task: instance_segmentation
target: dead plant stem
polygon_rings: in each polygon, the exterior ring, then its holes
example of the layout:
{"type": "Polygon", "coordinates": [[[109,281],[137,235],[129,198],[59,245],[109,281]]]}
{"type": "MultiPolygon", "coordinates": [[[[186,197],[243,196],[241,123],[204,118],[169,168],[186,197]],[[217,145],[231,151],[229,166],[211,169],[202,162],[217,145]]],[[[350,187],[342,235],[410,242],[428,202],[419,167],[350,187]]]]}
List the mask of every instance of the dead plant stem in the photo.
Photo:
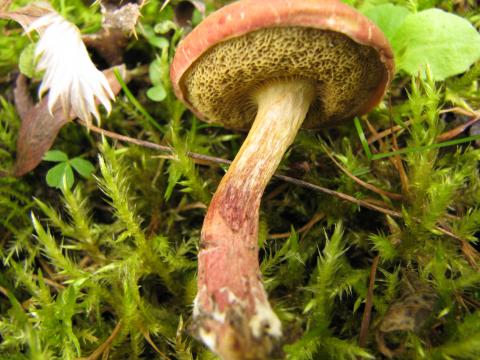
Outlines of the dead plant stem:
{"type": "MultiPolygon", "coordinates": [[[[404,218],[400,212],[382,207],[363,200],[358,199],[352,196],[298,179],[283,175],[276,174],[272,177],[291,184],[323,193],[371,210],[375,211],[397,218],[404,218]]],[[[89,130],[107,137],[151,149],[170,153],[174,155],[174,149],[169,146],[158,144],[143,140],[133,138],[110,131],[88,124],[80,120],[76,120],[82,125],[88,128],[89,130]]],[[[203,165],[205,162],[226,165],[232,164],[230,160],[192,152],[188,152],[187,155],[194,160],[199,160],[203,165]]],[[[462,244],[466,241],[447,229],[438,226],[434,228],[443,234],[459,240],[462,244]]],[[[415,221],[420,222],[420,219],[415,219],[415,221]]]]}

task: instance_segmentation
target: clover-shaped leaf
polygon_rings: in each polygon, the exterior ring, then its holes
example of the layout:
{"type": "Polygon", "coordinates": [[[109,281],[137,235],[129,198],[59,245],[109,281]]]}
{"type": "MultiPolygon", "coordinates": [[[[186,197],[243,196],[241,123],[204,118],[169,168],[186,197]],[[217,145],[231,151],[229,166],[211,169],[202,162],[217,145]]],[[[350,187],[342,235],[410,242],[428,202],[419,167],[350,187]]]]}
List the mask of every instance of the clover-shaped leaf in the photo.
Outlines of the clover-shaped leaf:
{"type": "Polygon", "coordinates": [[[66,188],[70,189],[73,185],[75,179],[74,174],[74,170],[83,177],[88,178],[95,169],[92,163],[82,158],[78,157],[71,159],[63,152],[59,150],[51,150],[44,155],[43,160],[58,163],[47,172],[46,179],[48,186],[60,189],[66,188]]]}

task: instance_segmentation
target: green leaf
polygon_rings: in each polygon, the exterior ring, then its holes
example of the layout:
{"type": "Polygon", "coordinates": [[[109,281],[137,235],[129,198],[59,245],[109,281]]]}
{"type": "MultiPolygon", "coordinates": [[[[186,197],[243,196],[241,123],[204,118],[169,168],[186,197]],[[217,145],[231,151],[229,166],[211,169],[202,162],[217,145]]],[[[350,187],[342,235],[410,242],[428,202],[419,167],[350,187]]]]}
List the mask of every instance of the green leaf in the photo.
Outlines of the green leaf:
{"type": "Polygon", "coordinates": [[[162,34],[162,35],[167,33],[171,30],[175,30],[177,27],[177,26],[173,21],[169,20],[166,20],[156,24],[154,27],[154,32],[158,34],[162,34]]]}
{"type": "Polygon", "coordinates": [[[33,78],[36,72],[35,69],[35,44],[32,43],[27,46],[24,49],[20,55],[19,60],[19,69],[21,73],[30,78],[33,78]]]}
{"type": "Polygon", "coordinates": [[[86,178],[88,178],[95,169],[94,165],[89,161],[79,157],[76,157],[70,161],[70,163],[75,170],[82,176],[86,178]]]}
{"type": "Polygon", "coordinates": [[[162,60],[158,57],[150,64],[149,69],[149,74],[150,80],[153,85],[156,85],[162,83],[162,80],[165,74],[164,73],[164,68],[162,65],[162,60]]]}
{"type": "Polygon", "coordinates": [[[168,185],[166,190],[164,196],[166,200],[169,200],[173,192],[173,190],[182,176],[182,172],[179,167],[181,166],[176,162],[174,161],[170,162],[170,166],[168,171],[169,175],[168,180],[168,185]]]}
{"type": "Polygon", "coordinates": [[[151,45],[153,46],[161,49],[168,48],[170,44],[168,40],[164,37],[160,37],[156,35],[154,29],[150,26],[144,26],[143,29],[143,34],[151,45]]]}
{"type": "Polygon", "coordinates": [[[59,162],[65,162],[69,160],[68,156],[62,151],[58,150],[51,150],[49,151],[48,151],[44,154],[43,159],[44,161],[59,162]]]}
{"type": "Polygon", "coordinates": [[[408,15],[393,37],[392,42],[398,68],[412,75],[416,74],[428,64],[434,80],[442,80],[448,77],[465,72],[472,64],[480,58],[480,36],[475,28],[465,19],[438,9],[431,9],[408,15]]]}
{"type": "Polygon", "coordinates": [[[382,5],[371,7],[364,11],[364,15],[371,19],[383,32],[389,41],[392,41],[393,37],[406,18],[411,12],[406,8],[401,6],[396,6],[392,4],[385,4],[382,5]]]}
{"type": "Polygon", "coordinates": [[[196,8],[195,8],[193,13],[191,21],[192,25],[193,26],[197,26],[203,19],[204,18],[201,12],[196,8]]]}
{"type": "Polygon", "coordinates": [[[151,37],[153,38],[149,38],[149,41],[152,45],[161,49],[164,49],[169,47],[169,42],[166,38],[162,37],[151,37]]]}
{"type": "Polygon", "coordinates": [[[72,168],[68,162],[61,162],[53,167],[47,172],[46,179],[48,185],[55,188],[62,189],[64,188],[64,178],[65,180],[65,184],[69,189],[73,184],[74,180],[74,176],[72,168]]]}
{"type": "Polygon", "coordinates": [[[166,99],[167,93],[164,87],[162,87],[164,86],[159,84],[147,90],[147,97],[153,101],[160,102],[166,99]]]}
{"type": "Polygon", "coordinates": [[[355,126],[357,130],[359,137],[365,152],[369,160],[372,159],[372,154],[369,145],[362,127],[359,119],[356,117],[354,120],[355,126]]]}

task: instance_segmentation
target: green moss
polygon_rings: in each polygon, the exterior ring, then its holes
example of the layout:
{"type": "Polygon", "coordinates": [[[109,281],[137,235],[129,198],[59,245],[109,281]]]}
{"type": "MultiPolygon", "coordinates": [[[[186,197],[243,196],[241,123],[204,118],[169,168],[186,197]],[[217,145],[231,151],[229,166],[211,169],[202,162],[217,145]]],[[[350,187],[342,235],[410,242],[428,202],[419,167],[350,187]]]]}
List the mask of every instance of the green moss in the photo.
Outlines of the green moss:
{"type": "MultiPolygon", "coordinates": [[[[142,147],[100,137],[74,123],[62,130],[54,146],[73,158],[81,153],[97,166],[92,179],[77,178],[72,190],[49,189],[44,178],[49,167],[43,164],[23,178],[9,177],[14,165],[16,142],[20,121],[14,107],[10,75],[16,71],[19,53],[29,41],[10,23],[1,22],[0,31],[13,31],[11,37],[0,37],[8,51],[0,56],[1,93],[0,102],[0,237],[0,359],[68,359],[87,358],[98,350],[112,359],[214,359],[213,355],[189,335],[192,305],[196,292],[196,259],[204,211],[225,170],[220,165],[199,163],[190,157],[191,151],[232,160],[245,136],[199,122],[175,99],[168,81],[168,68],[181,32],[178,28],[166,35],[139,30],[139,39],[132,38],[127,53],[140,56],[134,72],[145,74],[145,66],[155,61],[159,69],[155,79],[167,90],[167,98],[158,104],[145,96],[152,83],[148,78],[140,74],[128,86],[136,104],[121,93],[109,118],[103,119],[103,127],[115,132],[172,146],[173,153],[161,153],[142,147]]],[[[399,157],[401,166],[390,157],[375,160],[375,155],[396,150],[391,135],[368,144],[373,157],[368,157],[353,123],[315,133],[303,129],[280,166],[280,171],[395,212],[392,216],[331,195],[273,178],[263,198],[260,223],[261,267],[273,307],[282,320],[286,332],[284,352],[292,359],[330,359],[383,358],[376,338],[382,324],[399,320],[391,314],[395,305],[404,310],[412,293],[431,294],[427,317],[418,316],[418,331],[408,331],[399,336],[405,348],[400,359],[477,359],[480,355],[479,283],[480,178],[478,172],[480,152],[474,142],[441,148],[427,147],[438,142],[438,136],[466,121],[465,116],[455,112],[441,113],[445,108],[469,105],[473,110],[479,107],[478,64],[462,76],[441,82],[398,74],[390,92],[391,109],[387,101],[359,121],[367,140],[372,134],[366,120],[379,132],[400,124],[396,139],[403,152],[399,157]],[[380,258],[373,290],[372,321],[364,345],[359,344],[361,324],[367,298],[371,263],[376,256],[380,258]],[[376,191],[361,184],[358,179],[374,187],[376,191]]],[[[89,31],[100,25],[98,7],[85,7],[82,1],[67,2],[55,1],[54,6],[89,31]]],[[[171,5],[159,14],[160,1],[147,3],[141,23],[147,28],[174,17],[171,5]]],[[[436,5],[463,14],[452,1],[424,1],[414,5],[423,8],[436,5]]],[[[478,9],[470,5],[468,13],[479,14],[478,9]]]]}

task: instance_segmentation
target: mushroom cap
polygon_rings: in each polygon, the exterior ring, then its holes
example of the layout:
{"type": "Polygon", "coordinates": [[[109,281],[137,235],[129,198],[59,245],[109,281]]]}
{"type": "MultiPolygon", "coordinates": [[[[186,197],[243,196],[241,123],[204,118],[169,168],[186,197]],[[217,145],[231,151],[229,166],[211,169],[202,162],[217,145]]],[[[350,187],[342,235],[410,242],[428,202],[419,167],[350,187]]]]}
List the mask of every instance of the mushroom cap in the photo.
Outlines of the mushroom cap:
{"type": "Polygon", "coordinates": [[[200,119],[235,129],[248,129],[255,118],[257,107],[255,96],[256,90],[271,81],[300,78],[312,81],[316,89],[316,96],[308,112],[304,127],[318,127],[366,113],[376,106],[383,96],[394,72],[393,54],[390,46],[380,29],[360,13],[337,0],[240,0],[224,7],[209,16],[181,41],[178,47],[171,67],[170,74],[175,93],[200,119]]]}

